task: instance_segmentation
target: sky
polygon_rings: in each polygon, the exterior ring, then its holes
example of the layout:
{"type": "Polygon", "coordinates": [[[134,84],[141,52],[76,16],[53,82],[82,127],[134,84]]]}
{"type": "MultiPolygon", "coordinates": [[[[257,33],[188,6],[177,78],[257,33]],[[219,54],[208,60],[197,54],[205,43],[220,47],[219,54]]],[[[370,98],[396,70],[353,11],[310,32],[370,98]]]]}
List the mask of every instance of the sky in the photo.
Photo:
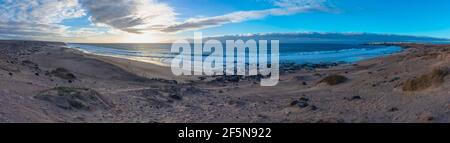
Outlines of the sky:
{"type": "Polygon", "coordinates": [[[140,43],[167,42],[175,39],[192,37],[194,32],[202,31],[204,36],[234,35],[254,33],[280,33],[305,32],[373,33],[423,36],[443,38],[450,38],[450,1],[445,0],[312,0],[164,0],[17,0],[0,0],[0,39],[48,40],[53,41],[77,42],[114,43],[140,43]]]}

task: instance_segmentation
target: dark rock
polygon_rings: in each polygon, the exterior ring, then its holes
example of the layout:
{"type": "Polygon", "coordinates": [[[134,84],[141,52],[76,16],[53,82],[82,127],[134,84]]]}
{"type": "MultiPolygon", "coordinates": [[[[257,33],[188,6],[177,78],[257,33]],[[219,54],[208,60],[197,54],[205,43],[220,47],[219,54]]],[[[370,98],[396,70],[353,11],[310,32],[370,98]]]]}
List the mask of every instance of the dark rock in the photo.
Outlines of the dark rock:
{"type": "Polygon", "coordinates": [[[146,90],[141,90],[143,96],[146,97],[154,97],[158,95],[162,95],[161,94],[158,90],[152,89],[144,89],[146,90]]]}
{"type": "Polygon", "coordinates": [[[159,92],[168,93],[169,95],[174,94],[182,96],[180,95],[182,95],[181,86],[175,85],[169,85],[167,86],[166,86],[158,91],[161,91],[159,92]]]}
{"type": "Polygon", "coordinates": [[[157,81],[170,84],[177,84],[179,83],[175,80],[169,80],[163,79],[155,78],[150,80],[157,81]]]}
{"type": "Polygon", "coordinates": [[[360,100],[363,98],[360,96],[353,96],[349,98],[348,97],[344,97],[345,100],[352,101],[356,100],[360,100]]]}
{"type": "Polygon", "coordinates": [[[309,100],[309,99],[305,97],[301,97],[299,100],[299,101],[308,102],[309,100]]]}
{"type": "Polygon", "coordinates": [[[251,81],[260,81],[261,79],[268,78],[268,76],[264,76],[260,74],[257,75],[247,76],[244,78],[251,81]]]}
{"type": "Polygon", "coordinates": [[[270,118],[268,116],[260,114],[257,115],[258,118],[266,119],[270,118]]]}
{"type": "Polygon", "coordinates": [[[182,101],[182,96],[181,96],[177,94],[171,94],[169,97],[172,99],[180,101],[181,99],[182,101]]]}
{"type": "Polygon", "coordinates": [[[309,101],[304,99],[302,100],[296,100],[290,103],[290,106],[297,106],[301,108],[304,108],[309,106],[308,102],[306,101],[309,101]]]}
{"type": "Polygon", "coordinates": [[[319,123],[346,123],[344,119],[331,118],[327,118],[325,119],[320,119],[316,122],[319,123]]]}
{"type": "Polygon", "coordinates": [[[432,116],[425,116],[427,117],[423,117],[422,120],[427,121],[433,121],[435,118],[432,116]]]}
{"type": "Polygon", "coordinates": [[[310,105],[306,102],[300,102],[296,105],[301,108],[305,108],[309,106],[310,105]]]}
{"type": "Polygon", "coordinates": [[[314,76],[321,77],[322,77],[322,74],[318,73],[315,73],[314,76]]]}
{"type": "Polygon", "coordinates": [[[387,111],[391,112],[395,112],[400,110],[399,109],[395,107],[391,108],[387,111]]]}
{"type": "Polygon", "coordinates": [[[307,76],[296,76],[295,79],[299,81],[309,80],[310,78],[307,76]]]}
{"type": "Polygon", "coordinates": [[[189,86],[189,87],[181,89],[181,93],[184,95],[197,95],[204,94],[205,92],[201,90],[200,89],[193,86],[189,86]]]}
{"type": "Polygon", "coordinates": [[[294,106],[298,104],[300,102],[297,100],[293,101],[290,103],[290,106],[294,106]]]}
{"type": "Polygon", "coordinates": [[[431,115],[432,114],[427,113],[423,113],[419,115],[418,118],[421,122],[425,122],[426,123],[431,122],[436,119],[436,118],[431,115]]]}
{"type": "Polygon", "coordinates": [[[243,76],[233,75],[223,75],[225,76],[220,76],[213,80],[213,82],[234,82],[236,83],[242,80],[243,78],[243,76]]]}
{"type": "Polygon", "coordinates": [[[312,63],[300,64],[290,62],[286,62],[284,63],[280,63],[280,71],[283,73],[292,73],[294,72],[302,69],[307,70],[314,70],[318,68],[328,68],[333,66],[337,66],[339,64],[337,63],[320,63],[316,64],[312,63]]]}
{"type": "Polygon", "coordinates": [[[50,72],[49,71],[45,71],[44,75],[47,76],[51,76],[50,72]]]}
{"type": "Polygon", "coordinates": [[[392,79],[388,82],[393,82],[401,79],[399,78],[401,77],[396,77],[392,79]]]}
{"type": "Polygon", "coordinates": [[[247,105],[247,103],[243,101],[237,100],[232,100],[228,101],[228,104],[231,105],[238,107],[243,107],[247,105]]]}
{"type": "Polygon", "coordinates": [[[354,96],[350,99],[353,100],[361,100],[362,99],[361,96],[354,96]]]}
{"type": "Polygon", "coordinates": [[[239,82],[241,78],[241,76],[227,76],[227,81],[232,82],[239,82]]]}
{"type": "Polygon", "coordinates": [[[314,111],[318,110],[318,107],[313,105],[311,107],[310,105],[310,110],[314,111]]]}
{"type": "Polygon", "coordinates": [[[181,100],[181,97],[177,94],[179,93],[174,93],[166,95],[165,92],[164,92],[159,89],[145,89],[143,90],[137,91],[141,93],[137,95],[140,97],[145,100],[141,100],[146,102],[143,104],[151,108],[161,109],[162,108],[170,108],[171,106],[170,104],[175,102],[173,101],[177,99],[181,100]]]}
{"type": "Polygon", "coordinates": [[[38,65],[33,62],[28,60],[25,60],[20,63],[23,65],[29,67],[38,67],[38,65]]]}

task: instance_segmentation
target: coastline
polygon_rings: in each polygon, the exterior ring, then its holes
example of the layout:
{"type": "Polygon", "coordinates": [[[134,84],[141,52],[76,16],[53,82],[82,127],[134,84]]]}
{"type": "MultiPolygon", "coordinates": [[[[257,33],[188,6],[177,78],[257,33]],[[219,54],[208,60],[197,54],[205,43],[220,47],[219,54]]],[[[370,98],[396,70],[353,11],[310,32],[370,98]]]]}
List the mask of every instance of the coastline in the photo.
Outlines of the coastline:
{"type": "MultiPolygon", "coordinates": [[[[258,78],[248,77],[188,77],[184,79],[171,76],[170,68],[163,67],[148,63],[124,59],[87,54],[44,42],[19,43],[2,41],[0,45],[2,59],[0,73],[0,95],[0,122],[7,122],[200,122],[334,122],[450,122],[450,95],[450,86],[448,73],[426,79],[427,75],[437,69],[447,72],[450,65],[450,46],[446,45],[398,44],[405,49],[401,52],[388,56],[366,60],[353,64],[346,64],[307,69],[293,67],[287,72],[282,74],[280,84],[275,87],[259,87],[258,78]],[[52,92],[62,90],[57,87],[68,87],[64,90],[72,90],[84,95],[95,97],[93,101],[79,101],[86,109],[53,99],[52,92]],[[336,84],[325,80],[332,75],[340,75],[346,79],[336,84]],[[72,76],[61,76],[56,72],[58,67],[68,70],[63,75],[72,74],[76,79],[63,79],[72,76]],[[414,84],[415,79],[423,79],[420,83],[430,83],[430,85],[414,84]],[[19,51],[12,50],[12,47],[23,49],[19,51]],[[87,88],[90,92],[78,91],[87,88]],[[404,86],[412,83],[410,89],[404,86]],[[43,96],[47,98],[37,98],[43,96]]],[[[69,97],[62,100],[70,101],[69,97]]]]}
{"type": "Polygon", "coordinates": [[[124,70],[142,77],[149,78],[149,79],[156,78],[161,78],[169,80],[174,80],[176,79],[171,72],[169,67],[162,66],[150,63],[133,60],[122,58],[108,56],[104,56],[91,54],[82,53],[84,54],[88,57],[92,58],[112,64],[124,70]]]}
{"type": "MultiPolygon", "coordinates": [[[[152,62],[142,61],[140,60],[117,56],[96,54],[77,48],[67,46],[68,49],[73,49],[87,56],[112,64],[121,68],[127,71],[138,75],[143,77],[150,78],[162,78],[168,80],[177,80],[179,81],[194,80],[200,76],[192,78],[186,77],[174,77],[169,66],[167,65],[162,65],[152,62]]],[[[280,63],[280,70],[282,74],[287,73],[294,72],[298,70],[313,70],[319,68],[326,68],[344,65],[349,65],[368,60],[373,59],[372,57],[367,59],[359,60],[355,62],[343,62],[345,61],[337,62],[330,62],[308,63],[297,63],[293,61],[286,61],[280,63]]],[[[398,47],[403,49],[401,43],[382,43],[378,44],[366,44],[369,45],[392,47],[390,46],[398,47]]],[[[385,57],[402,51],[400,50],[399,52],[395,52],[390,54],[380,55],[375,58],[385,57]]]]}

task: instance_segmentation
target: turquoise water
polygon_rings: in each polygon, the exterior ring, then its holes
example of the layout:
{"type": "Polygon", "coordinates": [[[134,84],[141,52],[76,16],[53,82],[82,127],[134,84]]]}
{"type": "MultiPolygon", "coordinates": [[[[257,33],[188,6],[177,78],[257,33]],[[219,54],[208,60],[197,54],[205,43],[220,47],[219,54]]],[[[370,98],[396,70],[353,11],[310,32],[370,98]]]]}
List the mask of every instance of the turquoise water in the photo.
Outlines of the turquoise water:
{"type": "MultiPolygon", "coordinates": [[[[399,52],[403,49],[396,46],[374,46],[355,44],[318,44],[290,43],[288,44],[280,44],[280,62],[286,62],[302,64],[305,63],[350,63],[372,58],[388,55],[399,52]]],[[[78,44],[72,43],[67,46],[86,52],[94,54],[124,58],[157,64],[165,66],[169,66],[172,58],[178,54],[170,52],[171,44],[78,44]]]]}

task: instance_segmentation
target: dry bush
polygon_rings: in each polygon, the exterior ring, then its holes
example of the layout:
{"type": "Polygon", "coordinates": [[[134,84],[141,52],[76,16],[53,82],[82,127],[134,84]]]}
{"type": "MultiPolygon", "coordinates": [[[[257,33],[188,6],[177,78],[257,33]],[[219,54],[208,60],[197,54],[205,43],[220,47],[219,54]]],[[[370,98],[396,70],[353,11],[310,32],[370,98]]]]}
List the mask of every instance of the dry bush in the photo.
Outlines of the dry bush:
{"type": "Polygon", "coordinates": [[[76,79],[76,76],[74,74],[70,73],[70,71],[64,68],[58,68],[50,72],[51,76],[52,75],[63,79],[72,80],[76,79]]]}
{"type": "Polygon", "coordinates": [[[403,83],[403,88],[402,86],[403,91],[418,91],[423,90],[429,88],[433,86],[437,86],[443,83],[444,81],[445,76],[448,75],[448,69],[440,68],[435,68],[431,73],[425,74],[417,78],[407,80],[407,81],[403,83]]]}
{"type": "Polygon", "coordinates": [[[338,84],[346,82],[348,79],[347,77],[339,75],[331,75],[326,77],[320,81],[318,82],[321,83],[325,83],[329,85],[338,85],[338,84]]]}
{"type": "Polygon", "coordinates": [[[90,111],[96,109],[106,109],[108,106],[101,98],[99,93],[94,90],[85,88],[63,87],[56,87],[42,92],[35,96],[34,98],[45,101],[49,102],[54,105],[55,105],[60,108],[68,110],[83,110],[90,111]]]}

